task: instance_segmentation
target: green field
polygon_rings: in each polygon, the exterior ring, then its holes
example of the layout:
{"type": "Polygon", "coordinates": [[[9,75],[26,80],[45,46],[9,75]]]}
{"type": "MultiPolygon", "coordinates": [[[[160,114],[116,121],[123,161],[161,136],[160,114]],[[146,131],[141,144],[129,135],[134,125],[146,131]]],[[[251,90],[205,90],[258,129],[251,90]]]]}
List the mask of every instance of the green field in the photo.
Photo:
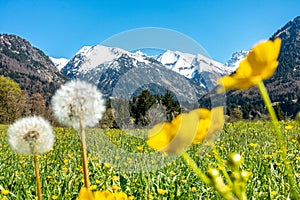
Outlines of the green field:
{"type": "MultiPolygon", "coordinates": [[[[293,174],[287,174],[284,169],[283,160],[279,157],[280,149],[274,135],[274,131],[270,122],[239,122],[225,125],[221,134],[215,142],[216,148],[225,163],[231,152],[240,153],[244,159],[243,169],[252,173],[247,183],[247,195],[249,199],[288,199],[290,188],[288,181],[288,176],[294,176],[300,186],[300,146],[297,140],[300,133],[300,126],[293,122],[280,122],[287,148],[287,155],[293,170],[293,174]]],[[[127,173],[108,163],[101,163],[93,149],[89,155],[89,161],[90,179],[92,187],[97,190],[123,191],[136,199],[222,199],[212,188],[204,184],[188,167],[181,158],[169,162],[165,167],[153,172],[127,173]],[[165,194],[159,194],[158,189],[166,190],[165,194]]],[[[79,191],[83,184],[83,176],[81,164],[81,151],[78,133],[72,129],[55,128],[56,140],[53,150],[39,157],[40,172],[41,176],[43,199],[76,199],[79,191]]],[[[7,126],[0,126],[0,189],[10,190],[9,194],[0,193],[0,198],[26,200],[35,199],[36,193],[33,163],[33,158],[29,156],[21,156],[12,151],[9,146],[6,135],[7,126]]],[[[143,140],[131,136],[124,131],[116,130],[93,130],[94,138],[100,138],[105,135],[115,145],[122,149],[142,155],[152,153],[143,140]]],[[[205,173],[209,168],[218,168],[214,152],[209,150],[203,153],[204,148],[200,145],[191,147],[188,153],[205,173]]],[[[96,147],[104,152],[108,146],[96,147]]],[[[130,163],[130,159],[126,160],[130,163]]]]}

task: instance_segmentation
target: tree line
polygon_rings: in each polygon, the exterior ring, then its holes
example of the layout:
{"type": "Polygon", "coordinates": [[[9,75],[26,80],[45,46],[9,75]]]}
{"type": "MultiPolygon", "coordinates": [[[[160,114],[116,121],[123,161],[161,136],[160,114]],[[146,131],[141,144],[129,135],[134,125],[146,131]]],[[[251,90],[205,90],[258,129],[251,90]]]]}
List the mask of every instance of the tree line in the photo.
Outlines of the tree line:
{"type": "MultiPolygon", "coordinates": [[[[174,96],[169,90],[163,95],[151,94],[148,90],[144,90],[139,94],[138,94],[128,101],[124,100],[118,100],[119,105],[118,106],[119,118],[123,117],[121,122],[131,127],[136,127],[133,125],[146,126],[154,123],[158,123],[158,119],[170,121],[181,112],[181,108],[179,102],[175,100],[174,96]],[[122,116],[122,109],[127,109],[129,113],[127,116],[122,116]],[[165,116],[160,117],[161,114],[165,116]]],[[[44,98],[42,94],[38,93],[29,94],[26,90],[22,90],[18,84],[10,78],[0,75],[0,124],[10,124],[20,117],[37,115],[42,116],[50,121],[55,126],[60,126],[54,119],[52,115],[51,107],[48,101],[44,98]]],[[[116,120],[116,109],[112,107],[112,101],[108,100],[106,105],[107,109],[102,119],[99,123],[99,127],[106,128],[120,128],[120,124],[116,120]]]]}

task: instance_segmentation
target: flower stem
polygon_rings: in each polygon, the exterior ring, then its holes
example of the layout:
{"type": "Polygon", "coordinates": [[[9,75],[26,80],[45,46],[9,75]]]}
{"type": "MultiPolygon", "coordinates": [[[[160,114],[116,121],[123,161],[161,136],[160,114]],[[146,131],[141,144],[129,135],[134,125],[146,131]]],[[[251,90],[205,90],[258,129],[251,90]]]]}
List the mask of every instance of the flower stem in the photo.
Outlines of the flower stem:
{"type": "Polygon", "coordinates": [[[291,188],[292,196],[296,199],[300,199],[300,196],[296,189],[297,186],[294,176],[290,176],[288,175],[293,174],[289,164],[287,157],[286,152],[286,148],[283,139],[284,136],[283,135],[279,128],[279,123],[275,112],[270,99],[267,91],[263,82],[261,80],[257,85],[262,97],[265,104],[270,115],[271,120],[275,130],[276,137],[278,141],[280,149],[281,150],[280,153],[283,159],[287,173],[289,178],[289,182],[291,186],[291,188]]]}
{"type": "Polygon", "coordinates": [[[233,185],[233,184],[230,177],[225,169],[225,168],[220,156],[219,155],[218,150],[217,150],[215,145],[214,144],[212,151],[213,151],[218,164],[219,164],[219,165],[224,176],[230,187],[233,185]]]}
{"type": "Polygon", "coordinates": [[[36,184],[37,192],[38,200],[42,200],[42,195],[41,188],[40,177],[38,165],[38,155],[36,154],[33,155],[34,159],[34,166],[36,177],[36,184]]]}
{"type": "Polygon", "coordinates": [[[181,155],[184,160],[185,160],[188,165],[196,174],[203,182],[209,185],[211,182],[209,178],[200,170],[202,169],[199,169],[197,165],[193,159],[186,153],[188,152],[185,152],[181,155]]]}
{"type": "Polygon", "coordinates": [[[87,153],[86,146],[85,133],[82,120],[81,119],[79,120],[80,124],[80,135],[81,139],[82,155],[83,168],[84,174],[84,183],[86,188],[89,189],[89,177],[88,166],[87,153]]]}

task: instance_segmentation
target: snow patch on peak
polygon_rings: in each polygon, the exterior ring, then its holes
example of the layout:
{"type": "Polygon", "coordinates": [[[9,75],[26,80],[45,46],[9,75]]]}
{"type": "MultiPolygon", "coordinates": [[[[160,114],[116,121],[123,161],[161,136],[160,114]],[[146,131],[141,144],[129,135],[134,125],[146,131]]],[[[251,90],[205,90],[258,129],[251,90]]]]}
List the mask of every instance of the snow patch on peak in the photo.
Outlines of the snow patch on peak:
{"type": "Polygon", "coordinates": [[[80,67],[80,71],[87,71],[91,69],[96,67],[101,64],[110,62],[117,58],[118,58],[123,54],[127,52],[128,51],[123,50],[123,49],[108,47],[100,45],[97,45],[90,48],[84,49],[87,51],[81,53],[84,57],[84,64],[80,67]]]}
{"type": "Polygon", "coordinates": [[[69,62],[69,59],[63,58],[57,58],[51,57],[49,56],[50,59],[54,64],[57,69],[60,70],[69,62]]]}
{"type": "Polygon", "coordinates": [[[231,58],[225,63],[225,66],[230,68],[237,69],[237,66],[238,68],[240,62],[244,59],[249,52],[250,51],[242,50],[237,52],[236,52],[232,54],[231,58]]]}
{"type": "Polygon", "coordinates": [[[167,67],[167,68],[172,70],[183,75],[188,78],[192,78],[195,70],[195,68],[192,64],[193,58],[194,60],[195,55],[184,53],[177,51],[174,52],[170,50],[168,50],[162,54],[159,56],[158,56],[157,60],[167,67]]]}

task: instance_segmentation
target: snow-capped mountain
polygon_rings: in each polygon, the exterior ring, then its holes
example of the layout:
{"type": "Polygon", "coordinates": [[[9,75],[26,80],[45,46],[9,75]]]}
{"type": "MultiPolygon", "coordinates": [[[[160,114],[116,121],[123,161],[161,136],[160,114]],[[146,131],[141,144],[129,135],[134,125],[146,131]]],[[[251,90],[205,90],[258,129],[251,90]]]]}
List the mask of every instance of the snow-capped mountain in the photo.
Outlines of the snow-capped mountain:
{"type": "Polygon", "coordinates": [[[166,52],[162,54],[157,57],[157,61],[161,62],[164,65],[169,69],[170,69],[176,72],[185,76],[186,77],[191,79],[195,70],[195,66],[192,65],[193,60],[195,56],[195,55],[184,53],[178,51],[172,52],[174,51],[167,50],[166,52]]]}
{"type": "MultiPolygon", "coordinates": [[[[133,53],[127,51],[120,48],[106,47],[107,46],[97,45],[95,46],[86,46],[82,47],[68,63],[62,68],[61,72],[65,74],[69,77],[72,78],[82,73],[85,73],[97,67],[102,64],[108,64],[112,63],[123,55],[127,55],[128,56],[136,61],[142,62],[149,63],[149,59],[146,55],[139,52],[133,53]]],[[[116,65],[113,67],[121,67],[116,65]]],[[[132,63],[135,64],[137,63],[132,63]]]]}
{"type": "Polygon", "coordinates": [[[193,80],[198,83],[210,90],[215,85],[214,81],[221,76],[225,75],[230,74],[236,69],[234,68],[228,67],[219,62],[215,61],[200,54],[195,55],[181,52],[177,51],[171,51],[169,50],[164,53],[158,56],[157,60],[167,67],[167,68],[172,70],[184,76],[189,79],[193,80]]]}
{"type": "Polygon", "coordinates": [[[60,70],[69,62],[69,60],[65,58],[57,58],[51,57],[49,56],[50,59],[54,64],[57,69],[60,70]]]}
{"type": "MultiPolygon", "coordinates": [[[[85,46],[79,50],[76,54],[60,71],[70,78],[77,78],[84,79],[97,85],[106,97],[113,96],[113,89],[126,77],[126,81],[122,83],[127,87],[129,83],[140,87],[141,85],[150,83],[159,87],[176,91],[184,96],[193,95],[191,89],[185,88],[181,85],[191,85],[197,92],[197,96],[202,95],[206,92],[214,87],[216,79],[223,75],[232,73],[234,69],[226,66],[202,55],[196,55],[169,50],[155,58],[138,51],[134,53],[118,48],[97,45],[95,46],[85,46]]],[[[154,91],[159,89],[151,86],[154,91]]],[[[125,93],[125,88],[123,92],[125,93]]]]}
{"type": "Polygon", "coordinates": [[[234,70],[238,67],[240,62],[244,59],[249,52],[250,51],[243,50],[233,53],[231,57],[225,64],[226,67],[233,68],[234,70]]]}

